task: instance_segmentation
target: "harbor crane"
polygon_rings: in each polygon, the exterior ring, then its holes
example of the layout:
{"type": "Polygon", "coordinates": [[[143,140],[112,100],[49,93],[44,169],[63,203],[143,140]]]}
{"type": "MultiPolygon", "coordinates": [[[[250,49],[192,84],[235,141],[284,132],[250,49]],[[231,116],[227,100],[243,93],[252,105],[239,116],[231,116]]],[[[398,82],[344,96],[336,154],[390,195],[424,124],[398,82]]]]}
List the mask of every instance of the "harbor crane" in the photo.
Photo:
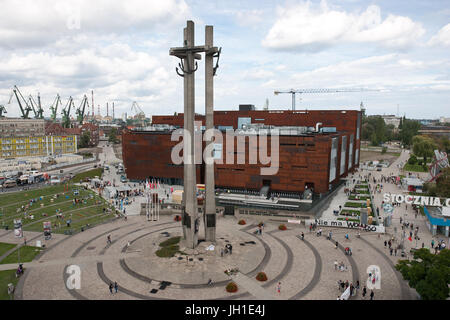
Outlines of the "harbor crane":
{"type": "Polygon", "coordinates": [[[62,104],[61,99],[59,95],[58,93],[53,103],[50,107],[51,113],[52,111],[51,118],[53,122],[56,122],[57,113],[58,105],[61,104],[62,104]]]}
{"type": "Polygon", "coordinates": [[[0,105],[0,118],[4,118],[5,116],[3,115],[7,113],[7,111],[4,105],[0,105]]]}
{"type": "Polygon", "coordinates": [[[142,126],[146,125],[145,124],[145,114],[140,107],[136,101],[134,101],[132,106],[131,111],[135,112],[134,120],[141,120],[142,122],[142,126]]]}
{"type": "Polygon", "coordinates": [[[274,93],[275,95],[284,94],[291,94],[292,96],[292,110],[295,111],[296,109],[296,94],[322,93],[329,93],[350,92],[355,92],[376,91],[381,91],[379,90],[375,90],[359,88],[339,89],[327,89],[321,88],[323,89],[293,89],[281,91],[275,91],[274,93]]]}
{"type": "Polygon", "coordinates": [[[33,111],[36,119],[43,119],[44,117],[43,115],[44,111],[41,106],[40,95],[38,92],[38,102],[37,104],[31,94],[29,97],[29,101],[33,111]],[[36,109],[35,107],[36,105],[36,109]]]}
{"type": "Polygon", "coordinates": [[[76,110],[77,120],[80,125],[84,124],[83,123],[85,112],[86,104],[89,109],[89,104],[88,99],[86,95],[84,95],[84,98],[83,98],[79,108],[76,110]]]}
{"type": "Polygon", "coordinates": [[[70,128],[71,123],[70,119],[70,115],[71,107],[75,105],[74,104],[72,96],[70,96],[69,99],[61,113],[63,115],[62,120],[62,126],[65,128],[70,128]]]}
{"type": "MultiPolygon", "coordinates": [[[[17,86],[15,85],[13,89],[13,93],[15,96],[19,105],[22,115],[21,117],[24,119],[29,119],[29,112],[33,110],[30,106],[25,99],[17,86]],[[24,105],[25,106],[22,105],[21,100],[21,98],[24,105]],[[20,99],[19,97],[20,94],[20,99]]],[[[10,100],[8,104],[11,102],[12,96],[12,94],[10,100]]]]}

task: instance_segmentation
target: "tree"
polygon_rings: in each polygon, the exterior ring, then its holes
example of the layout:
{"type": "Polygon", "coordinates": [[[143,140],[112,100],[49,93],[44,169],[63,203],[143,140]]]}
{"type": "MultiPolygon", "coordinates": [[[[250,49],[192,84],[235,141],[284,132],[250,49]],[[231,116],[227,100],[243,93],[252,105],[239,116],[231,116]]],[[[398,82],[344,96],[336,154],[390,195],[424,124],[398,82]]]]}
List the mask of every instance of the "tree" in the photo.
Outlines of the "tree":
{"type": "Polygon", "coordinates": [[[421,125],[418,121],[412,120],[407,119],[403,118],[402,123],[402,127],[400,130],[399,134],[399,138],[403,145],[407,147],[409,147],[412,143],[412,138],[416,135],[417,135],[421,125]]]}
{"type": "Polygon", "coordinates": [[[90,143],[90,132],[88,131],[84,131],[80,138],[79,148],[85,148],[89,147],[90,143]]]}
{"type": "Polygon", "coordinates": [[[423,157],[424,159],[424,165],[428,164],[427,163],[427,158],[432,157],[434,153],[434,150],[438,149],[437,148],[437,146],[431,138],[424,136],[414,136],[412,140],[413,146],[413,152],[416,156],[423,157]]]}
{"type": "Polygon", "coordinates": [[[116,143],[117,141],[117,130],[116,128],[112,128],[110,133],[109,136],[109,142],[116,143]]]}
{"type": "Polygon", "coordinates": [[[436,192],[437,196],[448,198],[450,198],[450,168],[446,168],[442,171],[442,175],[437,178],[436,181],[436,192]]]}
{"type": "Polygon", "coordinates": [[[413,260],[400,260],[396,266],[396,269],[400,271],[404,279],[408,281],[410,286],[416,289],[423,300],[443,300],[447,299],[449,295],[450,271],[450,250],[444,249],[437,255],[430,253],[429,249],[423,248],[415,251],[413,260]]]}

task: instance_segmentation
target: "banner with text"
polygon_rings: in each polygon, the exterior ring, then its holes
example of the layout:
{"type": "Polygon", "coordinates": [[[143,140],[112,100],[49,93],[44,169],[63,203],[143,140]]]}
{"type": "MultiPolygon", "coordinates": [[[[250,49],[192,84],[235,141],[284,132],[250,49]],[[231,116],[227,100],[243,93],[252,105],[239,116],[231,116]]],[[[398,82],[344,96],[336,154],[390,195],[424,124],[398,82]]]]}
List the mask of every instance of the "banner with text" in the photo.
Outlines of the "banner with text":
{"type": "Polygon", "coordinates": [[[319,226],[328,227],[336,227],[352,229],[356,229],[380,233],[385,233],[385,227],[383,226],[379,226],[363,224],[357,222],[345,221],[332,220],[320,219],[308,219],[310,220],[306,220],[306,226],[316,223],[318,227],[319,226]]]}

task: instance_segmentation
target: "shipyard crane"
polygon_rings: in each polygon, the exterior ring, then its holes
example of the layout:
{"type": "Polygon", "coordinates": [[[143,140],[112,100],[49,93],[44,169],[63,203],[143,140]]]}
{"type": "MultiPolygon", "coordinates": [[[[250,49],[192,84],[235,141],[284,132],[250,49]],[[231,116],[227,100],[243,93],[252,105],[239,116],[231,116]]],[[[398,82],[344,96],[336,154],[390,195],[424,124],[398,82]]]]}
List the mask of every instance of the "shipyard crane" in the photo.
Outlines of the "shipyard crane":
{"type": "Polygon", "coordinates": [[[29,105],[25,99],[17,86],[15,85],[13,89],[13,93],[15,96],[19,105],[22,115],[21,117],[24,119],[29,119],[29,112],[33,110],[29,105]],[[22,98],[22,102],[24,102],[25,107],[22,106],[21,100],[22,98]],[[20,99],[19,97],[20,94],[20,99]]]}
{"type": "Polygon", "coordinates": [[[65,128],[70,128],[71,121],[70,120],[70,113],[72,105],[74,105],[74,104],[72,96],[70,96],[70,97],[64,108],[61,113],[63,115],[62,120],[62,126],[65,128]]]}
{"type": "Polygon", "coordinates": [[[56,122],[57,113],[58,105],[61,104],[62,104],[59,94],[58,93],[53,103],[50,107],[51,113],[52,111],[51,118],[53,122],[56,122]]]}
{"type": "Polygon", "coordinates": [[[291,94],[292,96],[292,110],[296,110],[296,94],[317,93],[329,93],[350,92],[354,92],[375,91],[381,91],[379,90],[375,90],[359,88],[350,88],[348,89],[293,89],[281,91],[275,91],[274,93],[275,95],[284,94],[291,94]]]}
{"type": "Polygon", "coordinates": [[[142,126],[146,125],[145,124],[145,114],[140,107],[136,101],[134,101],[132,106],[131,111],[135,112],[136,113],[134,117],[134,119],[143,121],[142,122],[142,126]]]}
{"type": "Polygon", "coordinates": [[[0,118],[4,118],[5,116],[3,115],[7,113],[6,109],[4,105],[0,105],[0,118]]]}
{"type": "Polygon", "coordinates": [[[88,99],[86,95],[84,95],[84,98],[83,98],[79,108],[76,110],[77,120],[80,125],[84,124],[83,123],[85,112],[86,104],[89,109],[89,104],[88,99]]]}
{"type": "Polygon", "coordinates": [[[44,118],[43,113],[44,111],[41,106],[40,96],[38,92],[38,102],[37,104],[31,94],[29,97],[29,101],[33,111],[36,119],[42,119],[44,118]],[[35,107],[36,105],[36,109],[35,107]]]}

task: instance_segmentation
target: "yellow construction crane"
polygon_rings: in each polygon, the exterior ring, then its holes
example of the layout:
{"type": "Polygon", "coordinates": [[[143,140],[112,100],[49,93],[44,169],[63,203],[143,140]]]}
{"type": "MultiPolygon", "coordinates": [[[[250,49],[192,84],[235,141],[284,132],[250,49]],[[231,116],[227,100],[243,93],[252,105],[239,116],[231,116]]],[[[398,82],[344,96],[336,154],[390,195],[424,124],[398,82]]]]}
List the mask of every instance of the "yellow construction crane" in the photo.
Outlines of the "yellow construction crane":
{"type": "Polygon", "coordinates": [[[281,91],[275,91],[274,93],[275,95],[284,94],[291,94],[292,96],[292,110],[296,110],[296,94],[313,93],[329,93],[350,92],[355,92],[376,91],[381,91],[379,90],[368,89],[358,88],[350,88],[348,89],[293,89],[281,91]]]}

